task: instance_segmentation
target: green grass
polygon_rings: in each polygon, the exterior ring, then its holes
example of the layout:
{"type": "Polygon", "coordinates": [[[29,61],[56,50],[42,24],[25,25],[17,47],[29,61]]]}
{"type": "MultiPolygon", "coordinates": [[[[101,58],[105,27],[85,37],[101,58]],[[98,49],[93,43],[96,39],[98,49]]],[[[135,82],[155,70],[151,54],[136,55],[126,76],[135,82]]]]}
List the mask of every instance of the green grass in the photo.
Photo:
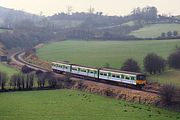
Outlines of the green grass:
{"type": "Polygon", "coordinates": [[[91,66],[100,67],[102,67],[105,63],[109,63],[112,67],[116,68],[120,68],[124,61],[129,58],[133,58],[139,62],[142,67],[143,61],[143,59],[147,53],[155,52],[159,55],[164,57],[165,59],[171,52],[175,51],[175,47],[176,45],[180,45],[180,40],[165,40],[163,41],[153,40],[151,41],[69,41],[57,42],[45,45],[45,46],[37,50],[37,54],[40,58],[51,61],[61,61],[66,60],[64,61],[69,61],[72,63],[91,66]]]}
{"type": "Polygon", "coordinates": [[[135,25],[135,22],[137,21],[131,21],[121,24],[124,26],[128,26],[126,25],[131,26],[135,25]]]}
{"type": "Polygon", "coordinates": [[[4,64],[0,63],[0,71],[3,72],[7,73],[7,74],[9,77],[13,75],[14,74],[18,73],[18,70],[14,68],[8,66],[4,64]]]}
{"type": "Polygon", "coordinates": [[[166,71],[163,73],[155,75],[152,75],[148,77],[148,80],[161,83],[168,84],[172,84],[178,87],[180,87],[180,70],[176,70],[173,69],[166,71]]]}
{"type": "Polygon", "coordinates": [[[22,92],[0,93],[0,103],[4,103],[0,107],[0,119],[3,120],[171,120],[176,120],[180,119],[180,114],[176,112],[173,112],[162,109],[149,106],[142,105],[130,103],[124,101],[120,101],[100,96],[72,90],[53,90],[51,91],[44,91],[22,92]]]}
{"type": "Polygon", "coordinates": [[[167,33],[169,31],[174,31],[174,30],[178,31],[178,32],[180,36],[180,24],[153,24],[151,25],[147,25],[144,27],[138,30],[131,32],[130,35],[133,35],[137,37],[144,38],[155,38],[161,36],[162,31],[163,32],[167,33]]]}
{"type": "MultiPolygon", "coordinates": [[[[48,44],[41,48],[37,50],[37,54],[40,58],[51,61],[69,61],[72,63],[89,66],[102,67],[107,63],[109,63],[111,67],[116,68],[120,68],[125,60],[129,58],[132,58],[136,60],[140,65],[143,70],[143,60],[146,54],[152,52],[154,52],[161,56],[165,58],[167,58],[169,54],[175,51],[175,47],[176,45],[180,45],[180,40],[152,40],[150,41],[67,41],[59,42],[48,44]]],[[[161,83],[171,83],[180,86],[180,70],[175,70],[172,72],[173,71],[168,71],[164,73],[159,75],[151,76],[148,79],[152,81],[157,81],[161,83]]]]}

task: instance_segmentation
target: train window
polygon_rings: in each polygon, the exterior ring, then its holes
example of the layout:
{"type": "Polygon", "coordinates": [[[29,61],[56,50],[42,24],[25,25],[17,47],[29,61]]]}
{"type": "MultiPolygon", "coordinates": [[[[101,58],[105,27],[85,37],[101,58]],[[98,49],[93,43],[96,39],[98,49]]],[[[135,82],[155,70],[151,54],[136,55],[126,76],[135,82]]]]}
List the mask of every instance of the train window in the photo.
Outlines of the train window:
{"type": "Polygon", "coordinates": [[[117,74],[116,78],[120,78],[119,74],[118,76],[117,74]]]}
{"type": "Polygon", "coordinates": [[[104,72],[104,76],[107,76],[106,72],[105,74],[104,72]]]}
{"type": "Polygon", "coordinates": [[[146,79],[144,75],[139,75],[137,79],[141,80],[145,80],[146,79]]]}
{"type": "Polygon", "coordinates": [[[88,72],[85,70],[81,69],[81,72],[88,72]]]}
{"type": "Polygon", "coordinates": [[[127,76],[124,78],[129,80],[130,79],[129,76],[127,76]]]}
{"type": "Polygon", "coordinates": [[[135,80],[135,77],[131,77],[131,80],[135,80]]]}
{"type": "Polygon", "coordinates": [[[124,75],[121,75],[121,78],[124,79],[124,75]]]}
{"type": "Polygon", "coordinates": [[[116,77],[113,73],[112,76],[112,77],[116,77]]]}
{"type": "Polygon", "coordinates": [[[72,68],[72,70],[77,71],[77,69],[76,68],[72,68]]]}
{"type": "Polygon", "coordinates": [[[100,75],[103,75],[103,73],[100,73],[100,75]]]}

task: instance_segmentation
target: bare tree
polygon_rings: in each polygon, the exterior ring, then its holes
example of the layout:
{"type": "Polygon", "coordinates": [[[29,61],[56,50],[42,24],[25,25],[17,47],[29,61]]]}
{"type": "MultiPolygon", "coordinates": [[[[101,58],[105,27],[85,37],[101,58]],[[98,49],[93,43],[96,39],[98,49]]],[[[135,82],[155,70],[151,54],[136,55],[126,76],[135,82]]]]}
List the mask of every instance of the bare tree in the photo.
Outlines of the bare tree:
{"type": "Polygon", "coordinates": [[[160,91],[161,99],[165,104],[170,105],[172,102],[172,100],[174,96],[175,92],[175,87],[172,85],[164,85],[160,91]]]}
{"type": "Polygon", "coordinates": [[[71,15],[73,8],[72,10],[72,6],[67,6],[67,14],[70,15],[71,15]]]}
{"type": "Polygon", "coordinates": [[[7,81],[7,74],[2,72],[0,72],[0,85],[2,90],[4,90],[5,85],[7,81]]]}
{"type": "Polygon", "coordinates": [[[95,9],[95,7],[94,9],[91,5],[90,8],[88,10],[89,13],[92,14],[94,13],[95,9]]]}

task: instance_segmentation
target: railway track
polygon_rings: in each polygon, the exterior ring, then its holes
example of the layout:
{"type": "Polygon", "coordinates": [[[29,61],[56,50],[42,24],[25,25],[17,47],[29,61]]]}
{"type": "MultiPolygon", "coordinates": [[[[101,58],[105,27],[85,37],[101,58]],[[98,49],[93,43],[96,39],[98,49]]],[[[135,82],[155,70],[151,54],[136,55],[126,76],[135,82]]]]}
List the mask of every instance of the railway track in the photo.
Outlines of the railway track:
{"type": "Polygon", "coordinates": [[[23,59],[23,55],[26,53],[22,52],[18,52],[14,54],[11,56],[11,59],[18,64],[22,66],[26,65],[26,66],[35,70],[40,70],[44,72],[46,72],[50,71],[50,70],[40,67],[40,66],[29,63],[24,60],[23,59]]]}
{"type": "MultiPolygon", "coordinates": [[[[35,70],[40,70],[44,72],[51,72],[51,70],[47,69],[31,63],[27,62],[24,60],[23,59],[23,55],[26,53],[22,52],[17,52],[11,56],[12,61],[16,62],[18,65],[22,66],[26,65],[26,66],[35,70]]],[[[160,94],[160,92],[156,90],[146,89],[142,88],[142,89],[138,91],[142,91],[155,94],[160,94]]],[[[121,86],[114,84],[110,82],[108,82],[110,85],[118,86],[120,87],[124,87],[126,86],[121,86]]],[[[85,77],[82,78],[74,76],[72,77],[77,78],[81,80],[83,79],[83,81],[85,77]]],[[[95,81],[88,79],[87,80],[95,82],[99,82],[97,81],[95,81]]],[[[102,83],[106,83],[107,85],[107,82],[101,82],[102,83]]],[[[137,88],[136,90],[138,90],[137,88]]]]}

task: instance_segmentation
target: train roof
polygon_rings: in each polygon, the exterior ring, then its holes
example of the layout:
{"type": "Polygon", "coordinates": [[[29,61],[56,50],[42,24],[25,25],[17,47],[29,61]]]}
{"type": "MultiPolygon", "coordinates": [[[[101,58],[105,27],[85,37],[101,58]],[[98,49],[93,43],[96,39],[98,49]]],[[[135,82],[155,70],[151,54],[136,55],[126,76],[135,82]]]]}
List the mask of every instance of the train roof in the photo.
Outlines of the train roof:
{"type": "MultiPolygon", "coordinates": [[[[81,67],[93,69],[97,69],[101,70],[114,72],[119,73],[131,74],[136,75],[146,75],[144,73],[136,72],[123,71],[118,69],[112,68],[102,68],[92,67],[81,65],[75,64],[71,64],[67,61],[53,61],[56,63],[66,64],[69,65],[81,67]]],[[[53,63],[53,62],[52,61],[52,63],[53,63]]]]}
{"type": "Polygon", "coordinates": [[[108,71],[120,73],[132,74],[137,75],[146,75],[144,73],[136,72],[123,71],[118,69],[113,69],[115,68],[111,69],[113,68],[101,68],[100,70],[108,71]]]}
{"type": "Polygon", "coordinates": [[[75,64],[71,64],[71,65],[81,67],[94,69],[98,69],[99,68],[87,66],[75,64]]]}

